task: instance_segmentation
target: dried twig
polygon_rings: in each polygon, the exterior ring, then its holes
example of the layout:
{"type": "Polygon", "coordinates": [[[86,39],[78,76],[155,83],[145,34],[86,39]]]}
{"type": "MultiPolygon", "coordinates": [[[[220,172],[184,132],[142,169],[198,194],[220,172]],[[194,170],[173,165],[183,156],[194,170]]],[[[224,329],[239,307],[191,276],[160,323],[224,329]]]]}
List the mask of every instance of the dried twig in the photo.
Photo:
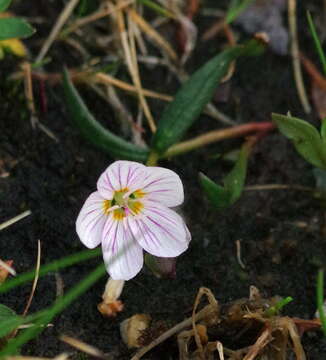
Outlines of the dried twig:
{"type": "Polygon", "coordinates": [[[290,43],[293,66],[294,76],[299,98],[304,110],[308,115],[311,111],[311,107],[309,103],[303,79],[300,62],[299,49],[297,32],[296,9],[296,0],[288,0],[288,16],[289,26],[291,38],[291,45],[290,43]]]}
{"type": "Polygon", "coordinates": [[[106,8],[99,10],[87,16],[85,16],[79,19],[73,23],[65,29],[60,33],[59,38],[63,38],[65,37],[72,32],[76,31],[77,29],[97,20],[98,20],[112,14],[113,13],[126,7],[135,2],[135,0],[128,0],[116,6],[115,7],[114,9],[106,8]]]}
{"type": "MultiPolygon", "coordinates": [[[[126,62],[129,72],[132,78],[134,84],[137,90],[138,97],[148,121],[149,126],[152,132],[156,132],[156,126],[148,105],[143,93],[139,72],[137,59],[134,38],[134,34],[129,25],[129,31],[127,32],[125,23],[122,11],[119,11],[117,15],[117,21],[119,30],[120,38],[126,62]]],[[[118,4],[122,1],[118,0],[118,4]]]]}
{"type": "Polygon", "coordinates": [[[77,339],[76,339],[69,336],[63,335],[59,339],[64,342],[82,352],[93,357],[100,359],[106,359],[108,358],[103,352],[96,348],[77,339]]]}
{"type": "Polygon", "coordinates": [[[28,216],[32,213],[30,210],[27,210],[22,213],[0,224],[0,231],[3,230],[8,227],[19,221],[28,216]]]}
{"type": "Polygon", "coordinates": [[[11,274],[12,276],[16,276],[16,271],[10,266],[5,262],[0,259],[0,268],[1,266],[4,270],[5,269],[6,272],[11,274]]]}
{"type": "Polygon", "coordinates": [[[33,283],[31,292],[28,300],[24,310],[22,316],[26,316],[30,307],[37,285],[39,277],[40,264],[41,258],[41,244],[39,239],[38,242],[38,249],[37,258],[35,275],[33,283]]]}
{"type": "Polygon", "coordinates": [[[52,29],[48,37],[44,43],[35,61],[38,62],[42,61],[61,29],[64,25],[76,6],[78,4],[79,0],[70,0],[66,5],[62,12],[61,13],[52,29]]]}
{"type": "MultiPolygon", "coordinates": [[[[168,330],[150,343],[146,346],[140,349],[131,359],[132,360],[139,360],[143,356],[149,351],[172,336],[178,333],[184,329],[191,326],[193,322],[193,319],[194,318],[190,317],[179,323],[172,328],[168,330]]],[[[212,307],[211,305],[207,305],[195,315],[194,320],[196,322],[206,318],[212,311],[212,307]]]]}
{"type": "Polygon", "coordinates": [[[176,53],[169,43],[147,22],[143,17],[139,16],[135,10],[131,9],[128,12],[131,17],[132,20],[139,25],[139,26],[149,38],[153,39],[156,44],[158,45],[159,49],[166,53],[172,60],[177,61],[178,57],[176,53]]]}

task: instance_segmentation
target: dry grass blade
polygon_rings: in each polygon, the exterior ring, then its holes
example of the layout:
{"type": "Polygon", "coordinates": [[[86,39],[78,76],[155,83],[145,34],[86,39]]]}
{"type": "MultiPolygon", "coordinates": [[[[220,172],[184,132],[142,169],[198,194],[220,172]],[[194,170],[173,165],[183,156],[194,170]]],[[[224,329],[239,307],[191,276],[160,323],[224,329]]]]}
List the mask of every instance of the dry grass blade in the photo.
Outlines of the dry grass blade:
{"type": "Polygon", "coordinates": [[[35,104],[34,102],[33,89],[31,71],[31,67],[30,63],[24,62],[22,66],[24,77],[24,88],[25,96],[27,104],[27,107],[30,112],[31,116],[31,124],[34,129],[38,121],[38,119],[36,115],[35,104]]]}
{"type": "Polygon", "coordinates": [[[268,328],[264,330],[257,340],[254,345],[251,346],[249,351],[243,359],[244,360],[251,360],[255,359],[258,354],[262,351],[267,344],[273,340],[273,338],[270,333],[270,329],[268,328]]]}
{"type": "Polygon", "coordinates": [[[8,227],[19,221],[28,216],[31,215],[32,212],[29,210],[27,210],[22,213],[0,224],[0,231],[3,230],[8,227]]]}
{"type": "MultiPolygon", "coordinates": [[[[138,89],[134,86],[130,84],[115,78],[110,75],[102,73],[98,73],[94,75],[94,77],[99,83],[108,84],[115,86],[121,89],[126,91],[136,93],[138,89]]],[[[143,95],[147,96],[148,97],[154,98],[166,101],[172,101],[173,97],[169,95],[164,94],[145,89],[142,89],[143,95]]]]}
{"type": "Polygon", "coordinates": [[[60,340],[64,342],[82,352],[91,356],[101,359],[107,359],[107,358],[103,352],[93,346],[92,346],[72,337],[67,336],[63,334],[60,338],[60,340]]]}
{"type": "Polygon", "coordinates": [[[169,338],[180,332],[186,328],[190,327],[193,323],[193,321],[197,322],[207,318],[211,315],[214,310],[211,305],[207,305],[195,315],[194,319],[191,317],[184,320],[165,332],[146,346],[140,349],[130,360],[138,360],[142,358],[145,354],[169,338]]]}
{"type": "Polygon", "coordinates": [[[128,13],[133,21],[143,30],[145,34],[157,44],[160,50],[161,50],[169,56],[172,60],[177,61],[178,57],[175,51],[174,50],[170,45],[152,26],[142,17],[133,9],[129,9],[128,13]]]}
{"type": "Polygon", "coordinates": [[[32,79],[31,64],[26,62],[22,65],[24,81],[24,87],[25,95],[27,103],[28,110],[30,111],[31,117],[31,124],[34,129],[37,125],[37,127],[42,130],[45,134],[57,142],[59,141],[57,138],[47,127],[40,123],[36,113],[34,98],[33,93],[33,86],[32,79]]]}
{"type": "Polygon", "coordinates": [[[40,357],[26,356],[6,356],[5,360],[67,360],[69,357],[69,355],[65,353],[63,353],[53,358],[40,357]]]}
{"type": "Polygon", "coordinates": [[[288,17],[291,39],[291,51],[295,81],[299,97],[300,100],[305,112],[308,114],[311,112],[311,107],[309,103],[305,88],[301,69],[300,60],[300,56],[299,49],[297,32],[296,9],[296,0],[288,0],[288,17]]]}
{"type": "Polygon", "coordinates": [[[61,32],[60,37],[61,38],[65,37],[72,32],[76,31],[77,29],[95,21],[105,17],[119,10],[121,10],[126,7],[135,2],[135,0],[128,0],[116,6],[114,9],[106,8],[99,10],[87,16],[85,16],[79,19],[73,23],[61,32]]]}
{"type": "Polygon", "coordinates": [[[297,330],[296,326],[293,321],[293,320],[287,317],[283,319],[286,323],[287,321],[287,326],[291,339],[293,343],[293,349],[296,355],[297,360],[306,360],[306,356],[301,343],[300,337],[297,330]]]}
{"type": "MultiPolygon", "coordinates": [[[[156,132],[156,126],[148,105],[143,93],[139,72],[136,51],[135,46],[134,33],[129,25],[129,30],[127,33],[123,12],[120,10],[117,15],[117,20],[121,42],[124,53],[126,63],[134,84],[137,90],[138,97],[140,102],[142,106],[150,128],[152,132],[156,132]]],[[[120,4],[122,0],[118,0],[118,4],[120,4]]]]}
{"type": "Polygon", "coordinates": [[[77,4],[78,4],[79,0],[70,0],[66,5],[62,12],[61,13],[52,29],[48,37],[44,43],[35,61],[35,62],[39,62],[43,60],[44,57],[50,48],[55,39],[62,28],[73,11],[77,4]]]}
{"type": "Polygon", "coordinates": [[[40,264],[41,260],[41,244],[39,239],[38,242],[38,246],[37,259],[36,266],[35,277],[33,283],[31,292],[28,300],[23,313],[22,315],[25,316],[27,314],[31,304],[37,285],[39,277],[40,264]]]}
{"type": "MultiPolygon", "coordinates": [[[[16,276],[16,271],[10,266],[5,262],[0,259],[0,268],[2,267],[5,271],[13,276],[16,276]]],[[[1,268],[0,271],[1,273],[1,268]]],[[[0,278],[1,279],[1,276],[0,278]]],[[[1,284],[1,281],[0,282],[1,284]]]]}
{"type": "Polygon", "coordinates": [[[217,341],[216,346],[219,356],[220,360],[224,360],[224,355],[223,344],[221,342],[217,341]]]}

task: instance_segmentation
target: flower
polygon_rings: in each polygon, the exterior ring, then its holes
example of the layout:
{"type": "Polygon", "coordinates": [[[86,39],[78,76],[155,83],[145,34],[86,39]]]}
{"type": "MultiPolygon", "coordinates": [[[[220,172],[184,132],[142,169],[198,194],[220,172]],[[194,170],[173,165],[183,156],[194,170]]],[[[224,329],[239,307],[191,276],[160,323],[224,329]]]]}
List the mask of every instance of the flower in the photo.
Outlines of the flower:
{"type": "Polygon", "coordinates": [[[184,199],[183,186],[179,176],[171,170],[159,167],[148,167],[135,162],[125,161],[116,161],[103,172],[97,183],[97,191],[92,193],[87,199],[80,212],[76,222],[76,229],[82,243],[89,248],[94,248],[101,243],[104,259],[109,275],[116,280],[128,280],[134,277],[141,269],[143,265],[143,250],[158,257],[176,257],[187,249],[191,236],[181,216],[169,208],[182,204],[184,199]]]}

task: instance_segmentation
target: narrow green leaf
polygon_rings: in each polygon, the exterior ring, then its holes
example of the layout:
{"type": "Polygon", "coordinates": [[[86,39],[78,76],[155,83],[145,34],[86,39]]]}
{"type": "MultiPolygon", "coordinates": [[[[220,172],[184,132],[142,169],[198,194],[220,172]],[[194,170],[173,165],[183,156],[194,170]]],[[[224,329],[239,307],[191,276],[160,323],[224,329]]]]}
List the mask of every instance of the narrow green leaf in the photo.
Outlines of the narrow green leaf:
{"type": "Polygon", "coordinates": [[[20,323],[20,317],[11,309],[5,305],[4,304],[0,304],[0,339],[6,336],[7,335],[17,327],[20,323]]]}
{"type": "Polygon", "coordinates": [[[323,141],[326,145],[326,120],[325,118],[322,122],[321,129],[321,136],[323,140],[323,141]]]}
{"type": "Polygon", "coordinates": [[[36,30],[24,20],[20,18],[15,18],[11,17],[13,18],[1,18],[0,21],[0,40],[4,40],[12,38],[23,38],[31,36],[35,31],[36,30]]]}
{"type": "Polygon", "coordinates": [[[319,168],[326,169],[326,147],[322,140],[320,135],[316,128],[307,122],[298,118],[283,115],[279,114],[272,114],[272,118],[278,127],[279,131],[288,138],[292,141],[296,149],[302,156],[306,160],[315,166],[319,168]]]}
{"type": "Polygon", "coordinates": [[[231,204],[232,204],[240,197],[243,190],[244,185],[246,177],[249,152],[247,147],[248,146],[244,145],[241,150],[238,158],[233,168],[229,174],[225,177],[224,182],[225,188],[229,191],[231,204]]]}
{"type": "Polygon", "coordinates": [[[133,144],[112,133],[106,129],[98,122],[96,120],[90,112],[70,80],[66,69],[64,72],[64,89],[67,106],[70,112],[73,121],[84,137],[91,143],[112,156],[121,159],[127,159],[141,162],[145,162],[150,152],[145,148],[140,147],[133,144]]]}
{"type": "Polygon", "coordinates": [[[324,270],[320,269],[318,272],[317,279],[317,287],[316,291],[317,299],[317,306],[319,314],[319,318],[320,318],[325,338],[326,336],[326,315],[324,309],[324,300],[325,302],[324,295],[324,270]]]}
{"type": "MultiPolygon", "coordinates": [[[[65,257],[40,267],[39,276],[40,277],[44,276],[50,272],[59,270],[90,259],[101,255],[101,248],[95,248],[97,249],[85,250],[65,257]]],[[[32,270],[34,271],[27,272],[5,281],[5,282],[0,285],[0,294],[8,291],[14,288],[34,279],[36,270],[32,270]]]]}
{"type": "Polygon", "coordinates": [[[309,11],[307,11],[307,16],[309,27],[310,32],[313,38],[315,46],[319,56],[323,69],[324,75],[326,75],[326,57],[316,30],[312,17],[309,11]]]}
{"type": "Polygon", "coordinates": [[[226,208],[230,206],[238,200],[242,193],[246,177],[247,167],[249,152],[249,147],[245,144],[244,144],[239,154],[239,156],[233,168],[229,174],[223,179],[224,187],[217,184],[203,174],[200,174],[200,182],[209,199],[215,207],[221,209],[226,208]]]}
{"type": "Polygon", "coordinates": [[[97,267],[97,268],[81,281],[70,290],[63,296],[58,299],[50,308],[43,312],[43,315],[39,317],[34,326],[29,328],[20,334],[3,349],[0,353],[0,357],[14,354],[20,347],[30,340],[35,337],[44,329],[44,325],[48,324],[50,321],[67,307],[75,300],[86,291],[106,273],[106,269],[104,263],[97,267]]]}
{"type": "Polygon", "coordinates": [[[245,9],[255,0],[232,0],[229,8],[225,17],[225,23],[229,24],[232,23],[245,9]]]}
{"type": "Polygon", "coordinates": [[[230,206],[230,193],[223,187],[217,184],[205,175],[203,173],[199,173],[199,180],[202,187],[208,198],[211,202],[216,208],[221,209],[226,208],[230,206]]]}
{"type": "Polygon", "coordinates": [[[150,0],[136,0],[140,3],[150,8],[156,12],[157,14],[172,18],[174,17],[172,13],[167,10],[166,9],[155,2],[150,0]]]}
{"type": "Polygon", "coordinates": [[[193,123],[200,114],[204,106],[208,103],[220,81],[227,71],[231,62],[241,55],[249,55],[262,46],[256,41],[251,41],[245,46],[236,46],[224,51],[210,60],[198,70],[185,82],[177,93],[174,99],[165,109],[159,122],[157,131],[153,138],[152,144],[153,150],[160,154],[164,153],[168,148],[179,140],[193,123]]]}
{"type": "Polygon", "coordinates": [[[11,2],[11,0],[0,0],[0,12],[4,12],[9,6],[11,2]]]}
{"type": "Polygon", "coordinates": [[[0,304],[0,325],[1,323],[1,322],[16,315],[15,311],[14,311],[10,308],[3,304],[0,304]]]}

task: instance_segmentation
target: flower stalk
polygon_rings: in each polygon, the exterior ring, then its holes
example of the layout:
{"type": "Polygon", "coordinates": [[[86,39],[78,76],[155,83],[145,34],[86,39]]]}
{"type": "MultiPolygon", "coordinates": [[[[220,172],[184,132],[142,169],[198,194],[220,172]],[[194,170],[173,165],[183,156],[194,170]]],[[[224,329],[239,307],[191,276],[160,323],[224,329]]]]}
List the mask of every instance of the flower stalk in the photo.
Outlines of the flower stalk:
{"type": "Polygon", "coordinates": [[[272,122],[260,122],[262,123],[252,122],[254,123],[249,123],[224,129],[211,131],[199,136],[194,138],[177,144],[172,146],[163,154],[162,158],[167,158],[183,154],[188,152],[219,141],[231,138],[243,137],[252,133],[263,134],[272,130],[276,127],[272,122]]]}

